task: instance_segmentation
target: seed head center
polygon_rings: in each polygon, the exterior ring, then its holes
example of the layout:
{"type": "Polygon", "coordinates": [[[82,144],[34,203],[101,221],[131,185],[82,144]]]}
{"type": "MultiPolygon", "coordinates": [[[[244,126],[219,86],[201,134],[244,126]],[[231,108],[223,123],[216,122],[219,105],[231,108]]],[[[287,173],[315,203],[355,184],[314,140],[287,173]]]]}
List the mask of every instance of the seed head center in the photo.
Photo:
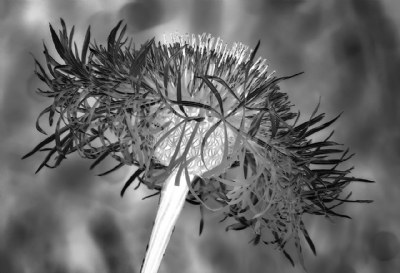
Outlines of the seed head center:
{"type": "MultiPolygon", "coordinates": [[[[174,130],[155,148],[154,155],[160,163],[167,166],[171,163],[174,154],[178,149],[176,159],[183,155],[186,160],[187,161],[191,160],[187,167],[190,174],[196,175],[200,175],[206,171],[211,169],[220,164],[223,158],[224,150],[224,146],[225,137],[223,125],[218,126],[208,137],[203,149],[204,162],[202,161],[201,156],[202,143],[205,135],[215,123],[216,118],[207,118],[200,122],[198,121],[191,121],[181,124],[174,130]],[[196,125],[199,122],[198,127],[196,132],[194,132],[196,125]],[[194,139],[190,142],[191,136],[194,139]],[[178,142],[181,137],[181,143],[178,142]]],[[[182,120],[182,118],[171,113],[167,118],[171,123],[155,136],[155,143],[159,141],[167,132],[179,124],[182,120]]],[[[190,116],[197,114],[195,110],[187,109],[185,106],[185,112],[190,116]]]]}

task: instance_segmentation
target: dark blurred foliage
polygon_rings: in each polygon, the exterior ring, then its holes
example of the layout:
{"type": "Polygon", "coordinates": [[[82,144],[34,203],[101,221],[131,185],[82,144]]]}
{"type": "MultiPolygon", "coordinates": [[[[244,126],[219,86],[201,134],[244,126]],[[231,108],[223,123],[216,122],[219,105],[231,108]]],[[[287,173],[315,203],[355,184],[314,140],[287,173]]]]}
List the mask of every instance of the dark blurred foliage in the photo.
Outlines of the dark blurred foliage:
{"type": "Polygon", "coordinates": [[[110,212],[101,212],[94,216],[89,225],[91,234],[95,242],[100,249],[107,268],[107,272],[120,273],[133,273],[137,272],[130,262],[130,258],[128,246],[124,237],[123,228],[119,226],[116,219],[110,212]]]}
{"type": "Polygon", "coordinates": [[[237,239],[235,243],[235,238],[237,235],[232,232],[228,234],[220,233],[217,231],[213,231],[214,234],[210,234],[207,240],[201,240],[200,248],[206,260],[210,262],[215,272],[227,273],[232,272],[259,272],[268,273],[279,272],[282,268],[277,265],[280,262],[285,263],[284,258],[277,255],[271,255],[271,250],[266,249],[262,246],[256,247],[248,243],[251,238],[245,236],[248,240],[243,240],[237,239]],[[231,238],[227,241],[226,237],[231,238]],[[239,256],[236,252],[240,252],[239,256]]]}
{"type": "Polygon", "coordinates": [[[387,261],[391,260],[397,256],[400,250],[400,245],[399,240],[395,234],[391,232],[384,231],[380,231],[380,232],[375,233],[370,242],[370,248],[373,255],[376,259],[383,261],[387,261]]]}
{"type": "Polygon", "coordinates": [[[400,80],[397,74],[400,68],[399,42],[397,32],[392,21],[386,16],[383,6],[377,1],[370,0],[366,1],[352,0],[347,7],[347,11],[338,3],[336,4],[338,12],[345,14],[346,23],[334,33],[332,46],[336,62],[341,71],[341,80],[338,84],[333,102],[346,109],[349,113],[348,123],[357,124],[357,134],[351,134],[347,131],[347,136],[363,157],[372,152],[388,163],[393,160],[399,161],[400,157],[400,126],[393,126],[400,123],[400,95],[398,91],[400,80]],[[367,108],[363,107],[353,107],[359,105],[363,98],[368,98],[370,92],[374,92],[367,108]],[[376,81],[376,86],[370,87],[372,81],[376,81]],[[378,151],[371,151],[375,147],[378,151]]]}
{"type": "Polygon", "coordinates": [[[192,0],[192,5],[189,11],[189,16],[191,29],[191,33],[196,33],[201,34],[205,32],[215,35],[221,32],[222,21],[223,9],[223,0],[192,0]]]}
{"type": "Polygon", "coordinates": [[[130,27],[130,31],[135,32],[142,31],[155,26],[161,24],[166,21],[165,14],[163,8],[162,1],[158,0],[138,0],[140,1],[129,2],[123,5],[119,10],[119,17],[125,20],[130,27]]]}
{"type": "Polygon", "coordinates": [[[25,30],[22,26],[14,25],[12,30],[23,35],[14,35],[4,38],[3,42],[5,45],[4,49],[9,51],[8,56],[6,57],[11,57],[13,61],[8,65],[7,70],[2,72],[6,80],[5,85],[2,84],[3,93],[2,96],[2,106],[0,110],[0,114],[3,120],[7,121],[7,130],[2,130],[1,134],[5,133],[9,136],[15,134],[19,127],[26,122],[26,112],[20,110],[28,109],[29,100],[22,99],[28,94],[28,89],[34,86],[27,86],[27,79],[33,75],[33,72],[29,64],[33,65],[33,60],[29,54],[25,45],[30,41],[34,39],[35,35],[25,30]]]}
{"type": "Polygon", "coordinates": [[[81,199],[90,198],[92,192],[94,187],[96,187],[96,183],[95,178],[93,173],[87,171],[89,167],[88,162],[83,160],[79,158],[75,155],[70,158],[69,162],[60,168],[55,172],[49,172],[49,180],[52,181],[48,186],[51,195],[55,196],[60,195],[68,195],[69,198],[74,199],[81,199]]]}
{"type": "Polygon", "coordinates": [[[3,232],[0,247],[0,267],[2,272],[14,273],[25,272],[28,267],[32,272],[36,273],[45,272],[64,273],[68,272],[66,264],[59,256],[60,252],[62,253],[62,247],[64,243],[61,218],[58,216],[50,199],[43,195],[39,194],[28,194],[24,197],[31,201],[28,203],[23,203],[13,208],[7,224],[3,232]]]}
{"type": "Polygon", "coordinates": [[[267,57],[274,69],[281,69],[287,67],[285,72],[289,74],[304,71],[302,56],[299,53],[308,40],[312,39],[321,32],[321,15],[318,11],[318,5],[307,12],[300,13],[299,10],[303,1],[297,0],[293,1],[285,0],[284,1],[270,0],[266,1],[262,0],[251,0],[243,3],[246,11],[250,14],[258,18],[252,30],[252,40],[261,40],[265,47],[270,48],[267,57]],[[275,67],[277,63],[282,67],[275,67]],[[292,42],[287,43],[288,39],[292,42]]]}
{"type": "MultiPolygon", "coordinates": [[[[27,21],[26,14],[30,1],[0,0],[0,55],[2,59],[0,81],[0,235],[0,272],[14,273],[25,272],[28,266],[33,273],[86,273],[99,272],[94,265],[100,259],[103,272],[137,272],[147,243],[157,199],[135,202],[143,196],[139,192],[119,200],[116,186],[110,202],[116,209],[109,213],[103,206],[108,179],[101,180],[88,170],[89,163],[72,156],[61,168],[33,175],[41,156],[22,162],[18,159],[30,149],[42,136],[35,132],[34,122],[37,115],[50,102],[34,94],[34,89],[41,86],[33,74],[34,66],[30,52],[40,59],[42,52],[42,40],[49,42],[48,21],[55,25],[62,16],[69,25],[75,24],[79,33],[84,33],[88,24],[92,24],[92,35],[100,42],[118,20],[124,17],[129,26],[128,31],[141,32],[170,22],[182,13],[187,15],[186,28],[193,32],[209,32],[231,41],[241,40],[252,46],[261,38],[260,54],[268,59],[272,68],[284,75],[305,71],[304,75],[283,86],[301,111],[310,113],[321,95],[322,107],[334,115],[345,110],[334,133],[357,154],[354,163],[364,177],[378,182],[368,189],[353,187],[354,195],[359,198],[376,199],[374,204],[349,209],[349,214],[355,219],[334,222],[309,220],[307,224],[312,229],[310,234],[316,244],[318,257],[306,256],[309,272],[347,273],[376,272],[398,272],[400,267],[399,242],[400,218],[398,213],[400,145],[399,49],[399,30],[388,10],[400,8],[396,1],[357,0],[341,1],[250,0],[234,1],[215,0],[187,1],[180,0],[118,1],[111,7],[101,1],[89,1],[86,6],[77,1],[37,1],[47,3],[48,13],[39,13],[27,21]],[[88,265],[87,269],[75,270],[68,248],[77,243],[88,265]],[[82,226],[87,241],[97,249],[94,253],[84,254],[93,250],[89,247],[83,248],[82,238],[66,238],[82,226]],[[129,212],[119,210],[122,202],[129,212]],[[97,201],[100,207],[92,208],[97,201]]],[[[292,269],[283,258],[271,250],[246,245],[245,234],[236,245],[232,237],[224,233],[224,226],[215,221],[208,221],[203,237],[192,239],[175,232],[161,272],[177,272],[181,268],[189,268],[197,260],[211,268],[208,272],[299,272],[300,268],[292,269]],[[196,255],[187,249],[197,249],[196,255]],[[245,265],[241,259],[248,257],[245,265]]],[[[188,233],[197,232],[198,215],[192,219],[195,224],[185,223],[180,226],[188,233]]]]}
{"type": "Polygon", "coordinates": [[[11,4],[11,0],[4,0],[0,1],[0,21],[1,23],[1,18],[3,18],[9,13],[11,8],[12,8],[13,5],[11,4]]]}

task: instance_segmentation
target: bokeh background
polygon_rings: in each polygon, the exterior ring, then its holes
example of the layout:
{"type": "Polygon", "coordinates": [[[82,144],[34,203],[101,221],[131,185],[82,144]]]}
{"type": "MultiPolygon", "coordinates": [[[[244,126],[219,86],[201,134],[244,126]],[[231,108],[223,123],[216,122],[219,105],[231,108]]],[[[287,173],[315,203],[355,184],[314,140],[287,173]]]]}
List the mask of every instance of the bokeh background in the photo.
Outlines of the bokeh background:
{"type": "MultiPolygon", "coordinates": [[[[126,21],[129,33],[139,44],[154,36],[162,39],[162,34],[178,31],[182,33],[211,33],[229,42],[240,41],[253,47],[261,39],[259,55],[265,57],[278,75],[283,76],[305,71],[303,75],[280,85],[305,117],[311,113],[321,96],[321,109],[331,118],[344,110],[343,115],[334,126],[335,140],[348,146],[356,155],[352,161],[355,175],[376,181],[375,184],[355,184],[350,189],[355,199],[373,199],[375,203],[344,206],[340,211],[352,216],[353,220],[337,219],[332,222],[323,218],[307,218],[306,222],[318,252],[317,258],[305,247],[304,255],[309,272],[346,273],[400,272],[399,238],[400,234],[400,76],[400,49],[399,44],[400,22],[400,1],[350,0],[346,1],[256,0],[112,0],[0,0],[0,273],[138,273],[156,211],[158,198],[140,200],[151,192],[143,188],[136,191],[131,190],[121,199],[119,193],[125,178],[133,172],[128,167],[103,178],[95,175],[111,167],[114,162],[107,162],[93,171],[89,171],[90,162],[73,155],[56,170],[44,169],[38,175],[33,174],[45,155],[39,154],[23,161],[19,158],[45,137],[35,130],[34,123],[39,112],[52,102],[35,94],[35,89],[43,86],[35,76],[32,54],[43,62],[42,43],[51,44],[48,22],[59,28],[59,17],[64,18],[69,27],[76,25],[76,44],[81,45],[87,26],[92,25],[92,36],[100,43],[105,41],[108,33],[121,18],[126,21]]],[[[199,208],[187,205],[180,217],[159,273],[286,272],[303,272],[300,266],[293,268],[282,254],[264,245],[254,246],[248,243],[251,237],[248,232],[225,232],[225,224],[218,224],[221,215],[206,213],[204,235],[198,236],[199,208]]]]}

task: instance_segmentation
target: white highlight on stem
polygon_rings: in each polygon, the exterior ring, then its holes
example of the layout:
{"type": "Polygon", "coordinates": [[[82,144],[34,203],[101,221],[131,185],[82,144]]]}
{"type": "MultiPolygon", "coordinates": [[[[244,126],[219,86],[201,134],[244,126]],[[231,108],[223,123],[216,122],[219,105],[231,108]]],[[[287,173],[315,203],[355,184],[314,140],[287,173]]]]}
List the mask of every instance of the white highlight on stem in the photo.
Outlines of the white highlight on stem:
{"type": "MultiPolygon", "coordinates": [[[[161,192],[161,196],[159,206],[154,224],[145,258],[142,266],[141,273],[157,273],[174,228],[176,222],[184,205],[188,190],[188,184],[184,172],[179,179],[180,181],[179,186],[175,185],[177,173],[176,169],[168,178],[164,184],[161,192]]],[[[190,180],[193,180],[194,175],[189,174],[190,180]]]]}

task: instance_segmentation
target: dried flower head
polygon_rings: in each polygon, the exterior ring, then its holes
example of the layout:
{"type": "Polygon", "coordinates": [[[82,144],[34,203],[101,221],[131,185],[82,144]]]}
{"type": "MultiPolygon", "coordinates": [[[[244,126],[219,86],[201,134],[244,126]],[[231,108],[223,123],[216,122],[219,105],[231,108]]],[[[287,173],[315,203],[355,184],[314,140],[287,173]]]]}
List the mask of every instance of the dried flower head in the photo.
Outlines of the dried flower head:
{"type": "MultiPolygon", "coordinates": [[[[347,217],[333,210],[344,202],[368,202],[361,200],[349,200],[350,194],[341,198],[343,189],[352,182],[372,182],[368,180],[350,176],[351,169],[339,169],[340,164],[353,156],[331,139],[332,133],[323,141],[312,142],[310,136],[325,129],[340,116],[323,123],[324,114],[317,114],[318,106],[306,122],[298,124],[300,114],[293,112],[287,94],[280,91],[278,83],[294,76],[280,78],[269,72],[265,59],[255,59],[259,42],[253,51],[239,42],[230,48],[221,41],[205,34],[197,36],[172,34],[169,41],[155,43],[153,38],[138,49],[125,37],[126,25],[121,30],[121,21],[111,32],[106,46],[91,44],[89,27],[80,55],[73,39],[74,28],[68,33],[65,24],[61,19],[62,29],[58,35],[50,25],[53,42],[62,62],[55,61],[44,45],[48,73],[37,60],[36,74],[48,87],[47,91],[39,90],[39,94],[52,98],[54,102],[42,112],[39,117],[48,114],[50,126],[56,117],[55,132],[39,144],[27,157],[38,151],[46,152],[47,156],[39,167],[57,167],[70,153],[77,152],[83,157],[93,159],[92,168],[110,155],[119,163],[104,175],[125,165],[134,165],[139,168],[125,184],[121,194],[137,179],[150,188],[160,191],[170,175],[175,172],[176,184],[187,183],[189,188],[188,202],[222,212],[225,217],[234,221],[226,230],[252,229],[254,233],[254,243],[275,244],[293,264],[292,259],[285,249],[287,242],[294,241],[302,265],[300,235],[302,233],[313,252],[315,248],[302,220],[304,214],[347,217]]],[[[40,132],[45,133],[40,127],[38,118],[37,128],[40,132]]],[[[200,233],[203,226],[203,218],[200,225],[200,233]]]]}

